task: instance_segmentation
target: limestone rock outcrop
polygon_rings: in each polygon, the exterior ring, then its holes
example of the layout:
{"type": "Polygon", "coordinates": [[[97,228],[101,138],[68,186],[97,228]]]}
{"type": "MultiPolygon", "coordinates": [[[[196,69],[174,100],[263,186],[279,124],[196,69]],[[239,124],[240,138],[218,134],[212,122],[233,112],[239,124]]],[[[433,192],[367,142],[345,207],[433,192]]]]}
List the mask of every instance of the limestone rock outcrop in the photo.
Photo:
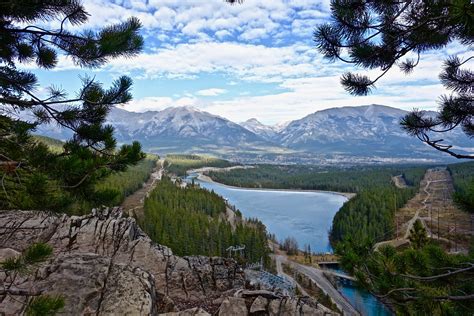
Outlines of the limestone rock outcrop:
{"type": "MultiPolygon", "coordinates": [[[[323,315],[319,308],[295,299],[285,298],[268,299],[256,296],[238,297],[245,285],[244,273],[234,260],[224,258],[199,256],[185,257],[175,256],[169,248],[154,243],[138,226],[133,218],[123,217],[120,208],[93,210],[92,214],[84,216],[68,216],[44,212],[22,211],[0,211],[0,262],[9,257],[17,256],[31,244],[37,242],[46,242],[54,248],[54,256],[47,262],[41,263],[33,272],[16,277],[15,285],[19,288],[37,291],[46,294],[64,296],[66,306],[62,312],[66,315],[156,315],[160,314],[181,316],[218,314],[223,315],[323,315]]],[[[25,304],[32,297],[0,295],[0,315],[16,315],[24,312],[25,304]]],[[[8,278],[0,269],[0,287],[4,286],[8,278]]]]}
{"type": "MultiPolygon", "coordinates": [[[[0,211],[0,256],[0,261],[13,254],[21,252],[34,242],[46,242],[54,248],[54,259],[40,267],[39,272],[25,280],[25,287],[33,284],[37,290],[46,290],[46,293],[66,293],[66,299],[74,310],[67,310],[74,314],[100,311],[101,314],[108,314],[109,306],[112,314],[123,310],[121,304],[130,306],[139,314],[146,314],[158,312],[167,312],[195,307],[212,305],[212,301],[227,291],[241,288],[244,284],[243,272],[234,261],[229,259],[204,257],[175,257],[169,248],[153,243],[147,235],[139,228],[134,219],[122,217],[120,208],[93,210],[91,215],[70,217],[43,212],[21,211],[0,211]],[[122,300],[112,304],[111,299],[115,296],[114,291],[131,301],[122,300]],[[134,291],[139,295],[148,299],[148,303],[133,297],[134,291]],[[110,305],[104,305],[101,301],[105,300],[110,305]],[[126,289],[127,281],[131,289],[126,289]],[[88,302],[78,302],[84,299],[88,302]]],[[[0,301],[0,314],[7,303],[0,301]]]]}

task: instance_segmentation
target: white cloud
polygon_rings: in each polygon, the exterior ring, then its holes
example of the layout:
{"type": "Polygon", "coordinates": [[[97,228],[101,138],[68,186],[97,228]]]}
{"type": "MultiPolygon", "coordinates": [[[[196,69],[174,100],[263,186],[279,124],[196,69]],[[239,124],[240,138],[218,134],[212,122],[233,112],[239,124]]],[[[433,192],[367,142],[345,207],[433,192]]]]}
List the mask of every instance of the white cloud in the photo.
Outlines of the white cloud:
{"type": "Polygon", "coordinates": [[[251,40],[269,36],[277,36],[283,29],[285,22],[295,19],[298,9],[303,13],[299,16],[303,18],[321,18],[327,16],[327,1],[273,0],[247,1],[240,5],[231,6],[221,0],[186,0],[174,1],[170,0],[128,1],[85,0],[84,5],[91,16],[88,23],[88,27],[98,27],[122,21],[131,16],[139,17],[146,31],[156,32],[156,28],[175,32],[177,36],[193,36],[202,37],[201,33],[206,32],[222,36],[218,31],[226,30],[232,33],[236,32],[242,40],[251,40]]]}
{"type": "Polygon", "coordinates": [[[217,96],[223,94],[227,92],[227,90],[223,89],[215,88],[212,88],[208,89],[200,90],[195,94],[202,96],[217,96]]]}
{"type": "Polygon", "coordinates": [[[185,106],[195,106],[198,102],[197,98],[185,96],[180,98],[164,97],[147,97],[134,100],[121,107],[129,111],[139,112],[152,111],[162,110],[168,107],[185,106]]]}
{"type": "MultiPolygon", "coordinates": [[[[315,26],[329,17],[329,1],[299,0],[274,0],[246,1],[241,5],[230,6],[222,0],[144,0],[85,0],[84,4],[91,15],[86,28],[94,28],[122,21],[131,16],[138,16],[143,23],[146,40],[154,41],[152,49],[148,44],[145,52],[131,59],[122,58],[111,60],[109,64],[95,71],[109,72],[113,76],[120,74],[132,74],[137,81],[157,78],[197,80],[202,74],[224,73],[228,79],[228,90],[214,88],[201,90],[192,95],[185,93],[196,89],[184,89],[177,96],[140,98],[125,107],[130,110],[141,111],[183,105],[198,106],[238,122],[254,116],[267,123],[297,118],[328,107],[377,103],[406,108],[436,108],[436,98],[445,91],[438,81],[443,57],[456,53],[467,54],[466,48],[458,44],[451,45],[442,51],[423,54],[420,64],[411,76],[406,76],[395,69],[391,71],[376,84],[378,88],[372,95],[364,97],[354,97],[345,92],[339,82],[339,76],[345,71],[355,69],[342,63],[329,63],[318,54],[311,40],[311,34],[315,26]],[[263,95],[253,96],[254,91],[237,90],[240,82],[271,83],[278,87],[263,95]],[[221,95],[235,89],[235,94],[228,93],[220,98],[239,95],[232,99],[218,101],[206,97],[221,95]]],[[[57,70],[78,69],[68,57],[60,56],[57,70]]],[[[373,79],[378,75],[379,70],[368,71],[373,79]]],[[[24,65],[29,69],[35,69],[35,65],[24,65]]],[[[50,24],[57,28],[59,21],[50,24]]]]}
{"type": "MultiPolygon", "coordinates": [[[[112,60],[104,69],[120,73],[139,72],[143,78],[155,78],[159,77],[178,78],[193,76],[203,73],[211,73],[222,72],[234,75],[243,80],[270,82],[279,82],[284,78],[321,74],[334,67],[328,65],[326,70],[321,70],[321,57],[313,54],[311,47],[296,45],[281,47],[270,47],[258,45],[224,42],[210,42],[208,43],[192,43],[180,44],[166,48],[157,49],[155,52],[145,53],[131,59],[123,58],[112,60]]],[[[70,69],[72,63],[67,59],[61,58],[57,69],[70,69]]]]}
{"type": "Polygon", "coordinates": [[[216,32],[214,33],[216,34],[214,34],[217,38],[222,39],[224,38],[233,35],[227,30],[221,30],[216,32]]]}

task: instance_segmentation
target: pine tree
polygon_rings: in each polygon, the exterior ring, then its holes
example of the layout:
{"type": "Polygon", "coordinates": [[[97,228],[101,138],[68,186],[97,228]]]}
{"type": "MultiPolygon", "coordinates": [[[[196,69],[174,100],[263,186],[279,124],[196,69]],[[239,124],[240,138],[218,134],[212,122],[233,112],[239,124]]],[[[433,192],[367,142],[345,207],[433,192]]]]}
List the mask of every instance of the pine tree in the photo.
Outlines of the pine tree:
{"type": "Polygon", "coordinates": [[[428,236],[426,230],[421,221],[421,220],[417,219],[414,223],[412,229],[410,230],[410,234],[409,239],[414,249],[420,249],[424,247],[428,242],[428,236]]]}
{"type": "MultiPolygon", "coordinates": [[[[331,5],[332,18],[331,22],[319,26],[315,32],[314,37],[318,50],[331,61],[339,60],[368,69],[379,69],[381,74],[372,79],[365,75],[346,73],[341,77],[341,83],[350,94],[357,95],[367,95],[372,91],[376,84],[392,67],[397,67],[407,75],[415,69],[424,53],[430,50],[441,50],[450,43],[457,42],[464,46],[468,52],[474,43],[474,4],[469,0],[434,0],[372,1],[332,0],[331,5]],[[412,54],[415,58],[407,58],[407,54],[412,54]]],[[[466,68],[468,63],[473,61],[474,56],[463,58],[455,55],[446,58],[443,70],[439,76],[442,83],[452,94],[440,97],[440,110],[435,117],[429,116],[423,111],[415,110],[404,117],[401,121],[402,127],[409,133],[434,148],[458,158],[474,159],[474,155],[461,153],[454,150],[452,146],[436,136],[460,126],[469,139],[474,137],[474,72],[466,68]]]]}
{"type": "Polygon", "coordinates": [[[56,66],[60,56],[67,56],[78,66],[92,68],[101,66],[110,59],[121,56],[130,57],[141,51],[143,40],[139,33],[140,23],[136,18],[95,31],[89,30],[77,33],[70,30],[86,22],[89,16],[79,0],[52,0],[40,1],[0,1],[0,194],[0,208],[63,209],[75,196],[92,198],[94,182],[114,171],[120,171],[144,157],[139,142],[117,148],[112,127],[105,124],[106,117],[113,106],[127,102],[131,99],[130,89],[133,81],[125,76],[119,77],[108,90],[93,78],[83,77],[83,84],[76,97],[68,98],[64,91],[56,87],[47,88],[49,95],[43,98],[37,93],[39,85],[35,74],[18,68],[22,64],[33,63],[40,68],[49,70],[56,66]],[[63,153],[53,153],[44,145],[33,140],[30,133],[40,124],[55,124],[72,132],[72,138],[65,143],[63,153]],[[55,29],[48,29],[42,26],[55,19],[60,19],[60,26],[55,29]],[[33,114],[33,122],[24,121],[24,114],[33,114]]]}

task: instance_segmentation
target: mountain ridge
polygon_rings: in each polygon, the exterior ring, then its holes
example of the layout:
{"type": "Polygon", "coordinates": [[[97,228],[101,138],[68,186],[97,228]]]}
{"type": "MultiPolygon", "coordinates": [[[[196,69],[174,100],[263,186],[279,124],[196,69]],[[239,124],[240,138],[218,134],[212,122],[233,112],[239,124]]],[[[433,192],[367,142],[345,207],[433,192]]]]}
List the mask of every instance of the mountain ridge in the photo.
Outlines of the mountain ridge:
{"type": "MultiPolygon", "coordinates": [[[[243,156],[259,161],[260,157],[269,153],[283,155],[283,161],[287,155],[318,155],[333,156],[402,157],[406,158],[410,156],[440,160],[448,158],[403,131],[399,123],[401,119],[408,111],[383,105],[372,104],[361,106],[347,106],[320,110],[286,124],[266,125],[254,118],[238,124],[220,116],[192,107],[170,107],[160,111],[130,112],[120,108],[111,109],[107,122],[114,126],[117,140],[123,144],[135,140],[140,141],[146,150],[161,154],[181,152],[196,153],[208,153],[237,160],[243,156]]],[[[461,148],[469,139],[458,129],[442,136],[449,142],[461,148]]],[[[58,138],[58,130],[55,126],[52,130],[39,128],[40,134],[58,138]]],[[[68,137],[59,134],[63,139],[68,137]]],[[[436,112],[428,112],[431,116],[436,112]]]]}

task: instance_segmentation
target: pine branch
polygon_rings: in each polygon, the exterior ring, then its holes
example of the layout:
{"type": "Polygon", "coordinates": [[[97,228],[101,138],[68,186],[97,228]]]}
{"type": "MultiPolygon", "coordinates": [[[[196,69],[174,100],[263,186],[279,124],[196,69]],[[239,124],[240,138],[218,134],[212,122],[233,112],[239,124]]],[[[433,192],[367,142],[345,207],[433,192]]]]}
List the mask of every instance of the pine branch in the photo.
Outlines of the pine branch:
{"type": "Polygon", "coordinates": [[[474,159],[474,155],[459,154],[451,150],[452,146],[453,145],[442,145],[438,143],[444,140],[438,140],[434,141],[430,140],[429,136],[425,133],[421,133],[421,135],[417,135],[419,139],[435,149],[446,153],[456,158],[461,159],[474,159]]]}
{"type": "Polygon", "coordinates": [[[456,270],[445,273],[432,276],[429,276],[425,277],[407,274],[394,274],[394,275],[415,280],[424,281],[433,281],[437,280],[441,278],[450,277],[450,276],[469,271],[474,270],[474,263],[465,263],[469,265],[469,267],[465,268],[460,268],[456,270]]]}

